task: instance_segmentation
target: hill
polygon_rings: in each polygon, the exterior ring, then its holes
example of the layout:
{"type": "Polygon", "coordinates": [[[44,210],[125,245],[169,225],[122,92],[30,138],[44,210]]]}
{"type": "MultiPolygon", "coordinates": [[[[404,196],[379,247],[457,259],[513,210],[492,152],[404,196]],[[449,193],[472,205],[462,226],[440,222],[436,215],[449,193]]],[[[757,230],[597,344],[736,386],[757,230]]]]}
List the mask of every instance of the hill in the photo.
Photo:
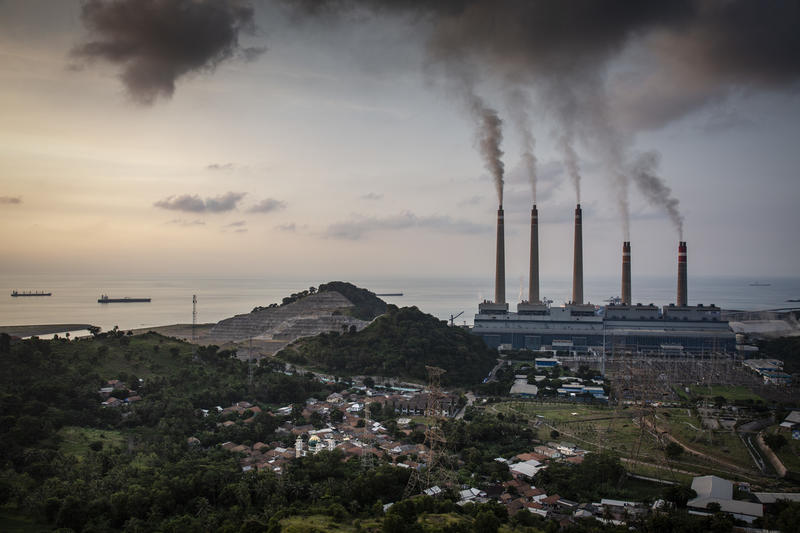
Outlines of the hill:
{"type": "Polygon", "coordinates": [[[485,346],[481,339],[460,328],[450,327],[444,322],[413,307],[398,308],[390,305],[387,313],[379,317],[363,330],[344,333],[333,332],[298,341],[278,353],[278,357],[294,364],[311,366],[338,375],[373,375],[426,380],[426,365],[438,366],[448,371],[443,377],[444,384],[455,385],[468,385],[480,383],[496,363],[496,354],[485,346]]]}
{"type": "Polygon", "coordinates": [[[334,281],[284,297],[281,304],[274,303],[266,307],[256,307],[250,312],[222,320],[200,336],[198,342],[202,344],[216,344],[221,346],[246,341],[255,343],[255,349],[264,354],[271,354],[297,339],[316,335],[325,332],[361,329],[377,316],[385,312],[386,304],[373,293],[346,282],[334,281]]]}

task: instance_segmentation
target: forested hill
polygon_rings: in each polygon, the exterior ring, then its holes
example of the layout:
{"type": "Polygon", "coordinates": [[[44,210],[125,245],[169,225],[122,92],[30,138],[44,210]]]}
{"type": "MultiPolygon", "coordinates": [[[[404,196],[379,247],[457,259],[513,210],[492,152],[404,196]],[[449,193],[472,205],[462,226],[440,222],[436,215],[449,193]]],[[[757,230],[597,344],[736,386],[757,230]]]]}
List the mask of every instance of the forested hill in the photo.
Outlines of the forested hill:
{"type": "Polygon", "coordinates": [[[363,330],[341,334],[335,332],[297,341],[279,353],[278,357],[294,364],[309,365],[337,375],[371,375],[426,380],[425,365],[443,367],[447,372],[443,377],[443,383],[450,385],[470,385],[480,383],[496,363],[496,354],[485,346],[481,339],[458,327],[449,327],[446,323],[413,307],[398,308],[390,304],[387,313],[379,317],[363,330]]]}
{"type": "Polygon", "coordinates": [[[354,304],[355,308],[351,312],[352,316],[364,320],[371,320],[387,311],[387,304],[372,292],[366,289],[360,288],[348,282],[334,281],[328,283],[322,284],[317,288],[318,292],[326,292],[330,291],[337,292],[345,297],[354,304]]]}

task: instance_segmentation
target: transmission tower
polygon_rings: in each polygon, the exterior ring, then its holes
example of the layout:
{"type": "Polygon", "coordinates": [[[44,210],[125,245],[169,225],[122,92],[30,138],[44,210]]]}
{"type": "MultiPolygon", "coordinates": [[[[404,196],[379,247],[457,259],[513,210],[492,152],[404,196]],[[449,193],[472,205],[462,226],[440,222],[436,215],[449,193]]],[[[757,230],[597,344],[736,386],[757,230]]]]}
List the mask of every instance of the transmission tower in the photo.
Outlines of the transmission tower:
{"type": "Polygon", "coordinates": [[[441,424],[444,418],[442,403],[444,395],[441,389],[441,375],[446,371],[440,367],[426,366],[428,377],[428,386],[429,394],[425,409],[425,415],[430,421],[425,433],[425,439],[424,444],[428,447],[427,463],[424,471],[413,470],[403,496],[409,497],[435,486],[444,487],[454,485],[455,481],[454,471],[446,463],[445,448],[447,441],[441,424]]]}
{"type": "Polygon", "coordinates": [[[373,466],[373,454],[368,452],[372,439],[368,437],[370,421],[369,414],[369,404],[365,400],[364,419],[364,436],[362,440],[363,446],[361,452],[361,465],[364,470],[370,470],[373,466]]]}
{"type": "Polygon", "coordinates": [[[193,294],[192,305],[193,303],[192,318],[192,342],[195,343],[196,337],[197,313],[197,296],[193,294]]]}

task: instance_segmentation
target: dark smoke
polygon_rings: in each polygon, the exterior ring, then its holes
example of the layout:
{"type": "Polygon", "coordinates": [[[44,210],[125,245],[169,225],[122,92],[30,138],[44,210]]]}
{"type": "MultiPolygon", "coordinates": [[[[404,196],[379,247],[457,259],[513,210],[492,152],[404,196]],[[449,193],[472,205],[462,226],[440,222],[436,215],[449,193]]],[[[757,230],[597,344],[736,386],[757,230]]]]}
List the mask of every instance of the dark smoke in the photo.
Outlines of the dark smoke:
{"type": "Polygon", "coordinates": [[[328,16],[347,10],[370,10],[379,15],[412,12],[432,27],[427,46],[432,59],[441,63],[467,62],[479,65],[482,70],[536,89],[546,108],[553,110],[560,125],[566,164],[579,195],[580,175],[577,171],[576,138],[600,155],[617,198],[626,238],[628,232],[628,150],[635,130],[623,131],[616,115],[607,111],[610,101],[606,91],[609,63],[634,44],[646,52],[650,61],[643,66],[644,82],[635,86],[623,85],[611,95],[621,108],[642,115],[628,121],[630,125],[657,127],[679,118],[710,101],[718,101],[736,87],[750,90],[762,88],[779,89],[796,88],[800,73],[800,0],[770,0],[766,2],[747,0],[577,0],[561,1],[539,0],[284,0],[300,13],[328,16]]]}
{"type": "Polygon", "coordinates": [[[522,158],[531,186],[532,192],[533,204],[537,204],[537,160],[534,153],[535,145],[535,139],[532,130],[531,120],[529,111],[530,107],[530,102],[527,94],[517,87],[509,91],[507,100],[511,118],[515,125],[522,141],[522,158]]]}
{"type": "Polygon", "coordinates": [[[82,4],[81,17],[91,39],[72,50],[73,55],[88,60],[100,59],[121,66],[120,77],[132,98],[140,104],[151,104],[159,97],[170,98],[174,93],[176,81],[184,75],[194,72],[212,70],[222,62],[237,55],[246,60],[253,60],[264,49],[240,47],[239,33],[254,31],[254,9],[248,0],[87,0],[82,4]]]}
{"type": "Polygon", "coordinates": [[[478,147],[484,159],[484,165],[493,178],[498,198],[499,205],[503,205],[504,173],[504,165],[502,161],[503,152],[501,148],[502,137],[502,122],[495,110],[486,105],[483,99],[470,88],[465,94],[467,104],[473,117],[476,122],[478,147]]]}
{"type": "Polygon", "coordinates": [[[579,167],[578,157],[573,145],[574,139],[571,131],[566,131],[560,136],[559,140],[563,154],[566,170],[572,181],[576,192],[576,203],[581,203],[580,185],[581,179],[579,167]]]}
{"type": "Polygon", "coordinates": [[[660,158],[659,152],[650,151],[640,154],[635,160],[632,167],[632,178],[650,204],[665,209],[679,234],[679,240],[683,241],[683,217],[679,210],[679,201],[672,196],[672,191],[657,174],[660,158]]]}

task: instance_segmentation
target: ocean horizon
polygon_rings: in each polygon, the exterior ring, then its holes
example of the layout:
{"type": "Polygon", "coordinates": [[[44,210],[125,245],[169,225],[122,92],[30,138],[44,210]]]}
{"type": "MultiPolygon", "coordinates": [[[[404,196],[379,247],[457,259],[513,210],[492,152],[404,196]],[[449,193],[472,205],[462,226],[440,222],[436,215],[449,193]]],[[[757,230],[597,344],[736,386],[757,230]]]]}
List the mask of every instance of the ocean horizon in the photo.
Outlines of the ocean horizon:
{"type": "MultiPolygon", "coordinates": [[[[174,275],[157,276],[99,275],[9,275],[0,281],[0,325],[57,324],[92,324],[107,330],[117,326],[123,330],[192,322],[192,296],[197,295],[197,323],[211,323],[238,314],[248,313],[255,307],[281,302],[283,297],[332,280],[285,279],[262,277],[181,277],[174,275]],[[97,303],[101,293],[114,297],[152,298],[150,303],[97,303]],[[11,297],[12,290],[53,292],[49,297],[11,297]]],[[[403,293],[403,296],[382,297],[386,302],[400,306],[414,306],[443,320],[463,312],[455,323],[471,325],[480,300],[494,298],[493,280],[489,278],[412,278],[411,277],[342,279],[377,293],[403,293]]],[[[689,276],[689,304],[714,304],[724,309],[763,310],[800,306],[785,300],[800,298],[800,278],[762,278],[689,276]]],[[[633,301],[663,306],[675,301],[676,281],[671,277],[634,278],[633,301]]],[[[584,294],[587,302],[603,305],[608,298],[619,296],[619,279],[610,277],[585,277],[584,294]]],[[[569,299],[571,292],[571,277],[542,279],[540,294],[552,300],[554,305],[561,305],[569,299]]],[[[511,311],[527,290],[527,286],[515,288],[508,282],[506,292],[511,311]]]]}

